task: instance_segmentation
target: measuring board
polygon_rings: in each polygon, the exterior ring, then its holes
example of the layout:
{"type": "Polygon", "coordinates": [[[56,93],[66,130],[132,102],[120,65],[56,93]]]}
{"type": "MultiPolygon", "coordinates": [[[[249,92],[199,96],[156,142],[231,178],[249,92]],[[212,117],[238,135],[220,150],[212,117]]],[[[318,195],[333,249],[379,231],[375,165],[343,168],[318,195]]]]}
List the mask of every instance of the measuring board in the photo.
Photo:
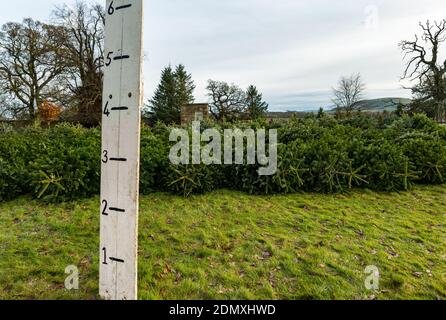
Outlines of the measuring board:
{"type": "Polygon", "coordinates": [[[106,0],[103,102],[102,135],[101,205],[100,250],[100,297],[109,300],[137,300],[137,248],[139,185],[140,110],[142,103],[142,42],[143,0],[106,0]]]}

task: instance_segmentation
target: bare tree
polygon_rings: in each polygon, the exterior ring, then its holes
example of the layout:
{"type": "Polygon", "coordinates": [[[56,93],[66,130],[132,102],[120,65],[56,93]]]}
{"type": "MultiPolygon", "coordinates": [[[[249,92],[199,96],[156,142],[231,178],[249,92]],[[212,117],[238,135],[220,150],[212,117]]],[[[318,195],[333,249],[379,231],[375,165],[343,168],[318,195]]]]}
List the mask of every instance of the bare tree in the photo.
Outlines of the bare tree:
{"type": "Polygon", "coordinates": [[[57,98],[64,89],[57,80],[66,69],[65,52],[58,36],[61,32],[60,28],[30,19],[26,19],[21,23],[7,23],[3,25],[0,34],[0,87],[3,93],[9,97],[7,107],[10,116],[32,119],[36,117],[37,109],[41,102],[47,99],[52,100],[57,100],[57,98]]]}
{"type": "Polygon", "coordinates": [[[229,83],[210,80],[208,82],[207,90],[209,91],[208,96],[211,98],[210,111],[216,120],[227,120],[231,121],[236,119],[242,113],[246,110],[246,93],[242,89],[237,86],[233,84],[229,85],[229,83]]]}
{"type": "Polygon", "coordinates": [[[346,111],[348,115],[354,110],[357,105],[364,97],[365,85],[360,74],[354,74],[348,77],[343,77],[339,80],[338,87],[333,89],[333,94],[334,98],[332,100],[339,112],[341,110],[346,111]]]}
{"type": "Polygon", "coordinates": [[[77,1],[74,6],[68,6],[66,5],[59,7],[54,11],[55,23],[59,26],[64,28],[64,33],[60,35],[63,40],[63,46],[66,50],[66,59],[69,67],[66,76],[66,85],[70,92],[66,100],[66,104],[70,107],[70,119],[88,126],[93,126],[99,124],[102,116],[102,88],[104,60],[103,59],[104,41],[105,9],[99,4],[90,5],[82,1],[77,1]]]}
{"type": "Polygon", "coordinates": [[[401,41],[400,46],[405,54],[405,58],[409,57],[404,73],[403,78],[418,81],[418,84],[413,87],[412,90],[417,100],[423,104],[433,104],[433,117],[439,121],[443,120],[445,116],[446,94],[446,60],[440,59],[440,47],[446,40],[446,19],[432,24],[429,20],[425,23],[419,23],[422,33],[421,37],[415,35],[415,41],[401,41]]]}

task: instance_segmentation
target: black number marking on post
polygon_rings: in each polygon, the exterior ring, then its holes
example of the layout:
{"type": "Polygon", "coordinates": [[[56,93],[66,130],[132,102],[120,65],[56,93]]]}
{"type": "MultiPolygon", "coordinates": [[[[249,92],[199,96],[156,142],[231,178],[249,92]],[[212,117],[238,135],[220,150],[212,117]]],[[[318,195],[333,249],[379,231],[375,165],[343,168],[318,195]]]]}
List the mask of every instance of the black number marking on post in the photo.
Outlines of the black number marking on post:
{"type": "Polygon", "coordinates": [[[103,253],[103,260],[102,264],[105,265],[109,264],[107,262],[107,251],[105,247],[102,249],[103,253]]]}
{"type": "Polygon", "coordinates": [[[131,4],[126,4],[128,5],[124,5],[116,7],[116,10],[119,10],[129,8],[133,5],[131,4]]]}
{"type": "Polygon", "coordinates": [[[125,263],[125,261],[124,260],[112,257],[110,257],[110,260],[114,262],[121,263],[125,263]]]}
{"type": "Polygon", "coordinates": [[[115,10],[113,6],[114,1],[113,0],[110,4],[109,8],[108,9],[108,13],[109,15],[113,15],[115,11],[115,10]]]}
{"type": "Polygon", "coordinates": [[[106,150],[103,151],[103,156],[102,161],[104,164],[108,163],[109,160],[108,155],[108,151],[106,150]]]}
{"type": "Polygon", "coordinates": [[[122,5],[115,8],[113,6],[114,1],[113,0],[110,4],[110,5],[108,9],[108,13],[109,15],[113,15],[115,13],[115,9],[117,11],[123,9],[129,8],[133,5],[132,4],[122,5]]]}
{"type": "Polygon", "coordinates": [[[127,160],[127,158],[114,157],[110,158],[108,156],[108,151],[106,150],[103,151],[103,156],[102,161],[105,165],[106,164],[110,161],[121,162],[126,162],[127,160]]]}
{"type": "MultiPolygon", "coordinates": [[[[108,265],[107,261],[108,259],[107,254],[107,250],[105,247],[102,249],[103,255],[103,259],[102,264],[104,265],[108,265]]],[[[109,260],[113,262],[121,263],[125,263],[126,262],[122,259],[114,258],[115,257],[110,257],[109,260]]]]}
{"type": "Polygon", "coordinates": [[[105,60],[105,66],[107,67],[111,65],[112,63],[112,61],[116,61],[121,60],[128,59],[131,57],[128,55],[119,55],[115,57],[112,58],[112,55],[115,53],[112,51],[110,52],[108,52],[108,53],[105,60]]]}
{"type": "Polygon", "coordinates": [[[112,61],[111,54],[112,56],[114,52],[112,51],[108,53],[106,58],[106,62],[105,64],[107,67],[111,65],[112,61]]]}
{"type": "Polygon", "coordinates": [[[123,107],[114,107],[110,109],[113,111],[124,111],[130,109],[127,107],[121,106],[123,107]]]}
{"type": "Polygon", "coordinates": [[[103,113],[106,117],[109,117],[111,113],[110,111],[125,111],[129,110],[129,108],[125,106],[115,107],[109,108],[109,103],[108,100],[104,108],[103,113]]]}
{"type": "Polygon", "coordinates": [[[107,117],[109,117],[110,113],[109,109],[108,108],[109,102],[107,101],[103,111],[103,114],[107,117]]]}
{"type": "Polygon", "coordinates": [[[116,61],[118,60],[121,60],[128,59],[131,57],[128,55],[120,55],[122,56],[117,56],[112,59],[116,61]]]}
{"type": "Polygon", "coordinates": [[[108,216],[107,210],[108,206],[108,202],[105,200],[103,200],[102,203],[103,204],[103,208],[102,215],[107,216],[108,216]]]}
{"type": "Polygon", "coordinates": [[[108,204],[107,200],[103,200],[102,202],[103,206],[102,215],[107,216],[109,215],[107,211],[107,210],[120,213],[124,213],[127,211],[124,209],[112,207],[108,208],[108,204]]]}

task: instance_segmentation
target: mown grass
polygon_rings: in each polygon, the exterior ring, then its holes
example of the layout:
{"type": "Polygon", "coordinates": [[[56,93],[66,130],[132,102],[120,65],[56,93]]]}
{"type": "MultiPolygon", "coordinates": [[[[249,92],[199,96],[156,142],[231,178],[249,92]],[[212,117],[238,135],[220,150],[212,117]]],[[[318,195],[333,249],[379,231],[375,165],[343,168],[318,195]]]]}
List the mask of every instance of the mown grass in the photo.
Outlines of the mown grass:
{"type": "MultiPolygon", "coordinates": [[[[156,194],[141,197],[139,267],[139,298],[144,299],[446,299],[446,186],[418,187],[407,193],[376,193],[368,191],[356,191],[346,195],[299,194],[283,196],[250,196],[236,192],[220,191],[188,199],[164,194],[156,194]],[[368,291],[364,284],[366,277],[364,271],[367,265],[376,265],[381,272],[380,290],[368,291]]],[[[59,205],[47,205],[25,197],[15,201],[0,204],[0,299],[98,299],[98,283],[99,227],[98,198],[59,205]],[[78,266],[81,276],[79,291],[68,291],[64,288],[65,268],[68,264],[78,266]]]]}

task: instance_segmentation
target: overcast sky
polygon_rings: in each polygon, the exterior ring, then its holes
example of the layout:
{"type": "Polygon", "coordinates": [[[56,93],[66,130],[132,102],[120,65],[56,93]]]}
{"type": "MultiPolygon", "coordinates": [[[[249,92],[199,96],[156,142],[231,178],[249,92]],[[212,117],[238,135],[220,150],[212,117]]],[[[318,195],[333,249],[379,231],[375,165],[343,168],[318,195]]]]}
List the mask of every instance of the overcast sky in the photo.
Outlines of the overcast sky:
{"type": "MultiPolygon", "coordinates": [[[[244,88],[251,84],[257,85],[272,110],[307,110],[330,105],[331,87],[335,85],[340,76],[360,72],[367,85],[366,98],[389,97],[409,97],[411,93],[403,89],[400,80],[404,65],[398,43],[403,39],[412,39],[418,30],[417,23],[429,19],[446,19],[446,0],[440,0],[223,0],[145,0],[145,79],[145,97],[151,97],[158,83],[161,69],[167,65],[183,63],[193,75],[197,88],[195,94],[197,102],[207,102],[205,87],[208,79],[221,80],[237,84],[244,88]]],[[[47,21],[55,5],[71,1],[41,0],[13,0],[0,10],[0,23],[20,21],[24,16],[47,21]]]]}

